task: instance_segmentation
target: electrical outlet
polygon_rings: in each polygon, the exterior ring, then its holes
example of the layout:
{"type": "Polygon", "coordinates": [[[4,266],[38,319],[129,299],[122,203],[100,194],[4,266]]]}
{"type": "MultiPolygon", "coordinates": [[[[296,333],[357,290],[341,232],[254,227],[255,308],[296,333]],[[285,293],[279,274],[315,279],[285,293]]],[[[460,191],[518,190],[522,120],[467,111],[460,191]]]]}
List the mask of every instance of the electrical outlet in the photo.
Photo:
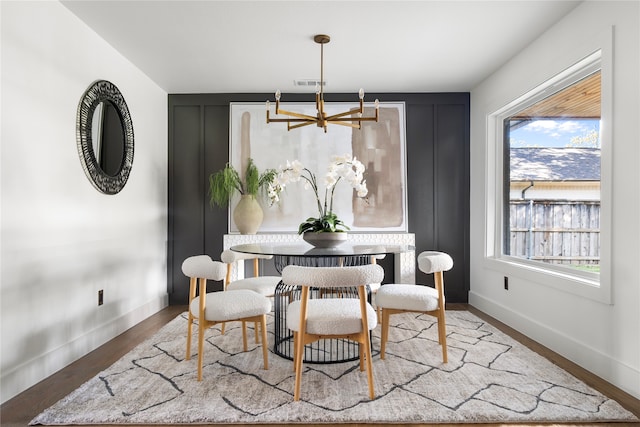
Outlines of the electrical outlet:
{"type": "Polygon", "coordinates": [[[507,276],[504,276],[504,288],[505,290],[509,290],[509,281],[507,276]]]}
{"type": "Polygon", "coordinates": [[[103,290],[99,290],[98,293],[98,306],[103,305],[104,299],[104,294],[103,290]]]}

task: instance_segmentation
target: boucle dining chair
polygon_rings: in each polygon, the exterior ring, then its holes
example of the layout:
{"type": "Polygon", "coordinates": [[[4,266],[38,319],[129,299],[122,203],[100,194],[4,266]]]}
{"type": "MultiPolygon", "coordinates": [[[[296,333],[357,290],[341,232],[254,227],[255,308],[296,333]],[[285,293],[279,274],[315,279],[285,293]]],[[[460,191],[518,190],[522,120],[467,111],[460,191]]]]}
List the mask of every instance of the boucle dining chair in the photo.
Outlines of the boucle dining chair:
{"type": "MultiPolygon", "coordinates": [[[[375,283],[369,283],[369,287],[371,294],[371,299],[372,305],[376,311],[377,315],[377,319],[380,324],[381,321],[381,312],[380,308],[376,305],[376,298],[377,292],[380,288],[382,284],[379,282],[375,283]]],[[[386,256],[386,254],[375,255],[371,256],[371,263],[376,264],[379,260],[383,260],[386,256]]]]}
{"type": "Polygon", "coordinates": [[[266,316],[271,310],[271,300],[263,295],[253,291],[243,289],[220,292],[206,292],[206,285],[208,280],[221,281],[226,277],[226,265],[221,262],[212,260],[208,255],[196,255],[183,260],[182,269],[184,275],[190,278],[188,326],[187,337],[186,361],[190,359],[191,355],[192,327],[193,323],[197,318],[198,328],[198,381],[202,380],[204,341],[204,333],[205,329],[220,323],[235,321],[242,321],[243,348],[247,352],[246,322],[255,322],[261,325],[263,358],[264,370],[268,369],[268,356],[266,326],[266,316]]]}
{"type": "Polygon", "coordinates": [[[221,261],[227,264],[227,272],[225,278],[225,290],[249,289],[269,297],[273,297],[277,284],[281,281],[281,276],[262,276],[260,273],[260,266],[259,261],[262,259],[272,259],[273,255],[263,255],[242,253],[229,250],[224,250],[221,255],[221,261]],[[231,281],[231,273],[234,264],[242,260],[253,260],[253,277],[244,278],[231,281]]]}
{"type": "Polygon", "coordinates": [[[380,287],[376,295],[376,303],[382,313],[380,358],[384,360],[389,331],[389,319],[390,315],[401,313],[422,313],[437,317],[439,343],[442,348],[443,363],[447,363],[444,284],[443,272],[449,270],[454,266],[451,256],[443,252],[426,251],[419,254],[417,261],[419,270],[427,274],[434,274],[435,288],[423,285],[409,284],[386,284],[380,287]]]}
{"type": "MultiPolygon", "coordinates": [[[[259,263],[261,259],[272,259],[273,255],[265,255],[242,253],[229,250],[224,250],[221,255],[221,261],[226,263],[227,267],[224,285],[224,290],[235,290],[244,289],[251,290],[270,298],[274,296],[275,289],[282,277],[278,276],[262,276],[260,273],[260,265],[259,263]],[[253,277],[244,278],[231,281],[231,275],[234,264],[245,260],[249,260],[253,261],[253,277]]],[[[256,344],[259,340],[258,329],[256,324],[255,333],[256,344]]],[[[221,334],[224,334],[225,328],[222,324],[221,334]]]]}
{"type": "Polygon", "coordinates": [[[294,332],[294,361],[295,377],[294,400],[298,401],[300,397],[304,345],[323,339],[331,338],[346,339],[360,343],[360,371],[364,370],[366,365],[370,399],[374,399],[375,396],[369,332],[377,326],[377,314],[367,300],[366,286],[370,283],[382,282],[384,272],[381,266],[372,264],[352,267],[307,267],[291,265],[285,267],[282,272],[282,280],[285,285],[301,287],[301,299],[290,303],[287,309],[287,327],[294,332]],[[340,287],[358,287],[358,298],[317,298],[321,291],[340,287]]]}

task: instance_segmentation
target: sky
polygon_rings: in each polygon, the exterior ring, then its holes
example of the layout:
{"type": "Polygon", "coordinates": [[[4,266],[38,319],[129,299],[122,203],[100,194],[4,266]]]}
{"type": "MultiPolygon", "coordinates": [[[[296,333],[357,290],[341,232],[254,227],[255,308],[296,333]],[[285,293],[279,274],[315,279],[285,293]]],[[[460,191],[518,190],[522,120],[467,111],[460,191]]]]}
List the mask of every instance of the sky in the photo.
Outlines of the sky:
{"type": "Polygon", "coordinates": [[[535,120],[515,130],[511,130],[511,147],[515,148],[520,147],[565,147],[570,146],[571,139],[576,136],[583,137],[587,135],[591,132],[599,133],[600,119],[546,119],[544,120],[535,120]]]}

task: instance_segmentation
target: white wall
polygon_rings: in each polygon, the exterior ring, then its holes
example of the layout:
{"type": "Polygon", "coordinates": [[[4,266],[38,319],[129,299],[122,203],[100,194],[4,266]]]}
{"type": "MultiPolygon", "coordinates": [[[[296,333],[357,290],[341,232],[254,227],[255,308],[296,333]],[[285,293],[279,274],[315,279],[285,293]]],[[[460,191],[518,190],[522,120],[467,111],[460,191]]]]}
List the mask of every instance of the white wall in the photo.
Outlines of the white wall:
{"type": "Polygon", "coordinates": [[[166,284],[167,178],[167,94],[58,2],[2,2],[0,6],[1,20],[1,143],[0,147],[1,225],[0,245],[1,397],[3,402],[62,368],[167,305],[166,284]],[[134,161],[129,181],[121,193],[110,196],[96,191],[83,173],[76,146],[75,123],[78,102],[89,85],[97,79],[110,80],[123,93],[132,116],[135,136],[134,161]],[[104,289],[104,306],[97,306],[98,289],[104,289]]]}
{"type": "Polygon", "coordinates": [[[583,3],[471,92],[471,212],[471,266],[470,303],[527,335],[636,397],[640,399],[640,243],[640,167],[639,121],[640,113],[640,3],[636,1],[621,2],[589,1],[583,3]],[[485,259],[487,226],[486,204],[491,202],[492,195],[486,177],[495,172],[486,166],[490,144],[487,133],[487,116],[535,87],[596,49],[602,34],[608,32],[613,27],[613,119],[604,125],[611,126],[613,137],[613,161],[612,193],[608,199],[612,204],[612,221],[611,276],[612,304],[595,301],[558,288],[526,272],[509,269],[503,264],[485,259]],[[503,290],[504,275],[510,276],[510,291],[503,290]]]}

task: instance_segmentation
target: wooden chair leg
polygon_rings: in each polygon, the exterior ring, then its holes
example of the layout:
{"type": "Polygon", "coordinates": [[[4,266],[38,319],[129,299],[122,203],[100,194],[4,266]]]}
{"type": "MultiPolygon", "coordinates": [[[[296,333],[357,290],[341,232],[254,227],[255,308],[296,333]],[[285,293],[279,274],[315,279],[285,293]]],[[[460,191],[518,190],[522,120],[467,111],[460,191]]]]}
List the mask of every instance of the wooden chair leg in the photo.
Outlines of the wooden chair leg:
{"type": "MultiPolygon", "coordinates": [[[[263,315],[260,323],[261,327],[262,337],[262,347],[264,363],[264,369],[268,371],[268,352],[267,329],[267,324],[266,315],[263,315]]],[[[256,325],[257,327],[257,322],[256,325]]]]}
{"type": "Polygon", "coordinates": [[[199,307],[198,330],[198,381],[202,381],[203,362],[204,342],[204,337],[206,318],[205,319],[206,295],[206,279],[200,278],[200,296],[199,307]]]}
{"type": "Polygon", "coordinates": [[[365,360],[366,364],[368,381],[369,392],[369,396],[372,401],[375,397],[375,393],[373,371],[371,355],[371,348],[369,338],[369,334],[365,332],[365,360]]]}
{"type": "Polygon", "coordinates": [[[294,401],[299,401],[300,397],[301,382],[302,364],[302,357],[303,347],[304,347],[302,338],[299,332],[296,342],[296,355],[294,371],[295,371],[294,401]]]}
{"type": "Polygon", "coordinates": [[[381,339],[380,358],[384,360],[385,358],[386,344],[388,339],[389,325],[389,320],[390,314],[388,310],[382,309],[381,312],[382,312],[381,335],[381,339]]]}
{"type": "MultiPolygon", "coordinates": [[[[223,290],[226,291],[227,287],[231,280],[231,275],[232,265],[229,263],[227,263],[227,269],[225,279],[223,286],[224,286],[223,290]]],[[[221,335],[225,335],[225,327],[226,323],[222,323],[221,326],[221,335]]]]}
{"type": "Polygon", "coordinates": [[[298,333],[294,331],[293,334],[293,368],[294,372],[295,372],[297,365],[297,353],[298,355],[297,349],[298,333]]]}
{"type": "MultiPolygon", "coordinates": [[[[189,307],[188,313],[188,329],[187,334],[186,353],[185,360],[190,360],[191,358],[192,331],[193,324],[194,318],[189,307]]],[[[196,285],[197,279],[194,277],[190,279],[189,302],[189,306],[191,302],[195,297],[196,291],[196,285]]]]}
{"type": "Polygon", "coordinates": [[[440,345],[442,346],[443,363],[448,363],[447,347],[446,340],[446,334],[445,315],[444,310],[439,310],[438,317],[438,328],[440,345]]]}
{"type": "Polygon", "coordinates": [[[254,258],[253,261],[254,277],[259,277],[260,275],[259,260],[258,258],[254,258]]]}
{"type": "Polygon", "coordinates": [[[304,346],[306,328],[307,306],[309,290],[308,286],[303,286],[302,288],[300,310],[300,329],[297,334],[296,353],[295,379],[294,396],[294,401],[299,401],[300,397],[302,366],[304,346]]]}
{"type": "Polygon", "coordinates": [[[260,339],[258,325],[259,327],[259,322],[254,322],[254,327],[255,343],[258,344],[260,343],[260,339]]]}
{"type": "MultiPolygon", "coordinates": [[[[369,393],[369,397],[373,400],[375,397],[373,370],[371,356],[371,348],[366,307],[367,303],[364,286],[360,286],[358,289],[360,300],[360,304],[362,320],[362,339],[364,346],[364,355],[367,372],[369,393]]],[[[361,359],[361,365],[362,363],[362,357],[361,359]]]]}
{"type": "Polygon", "coordinates": [[[202,381],[203,361],[204,339],[204,327],[203,322],[199,321],[198,324],[198,371],[197,375],[198,377],[198,381],[202,381]]]}
{"type": "Polygon", "coordinates": [[[193,318],[191,314],[192,313],[189,313],[188,320],[188,330],[187,334],[186,351],[185,360],[190,360],[191,358],[191,350],[192,336],[193,318]]]}
{"type": "Polygon", "coordinates": [[[243,344],[243,348],[245,352],[248,350],[247,340],[246,323],[245,321],[242,321],[242,330],[243,344]]]}
{"type": "Polygon", "coordinates": [[[436,316],[438,321],[438,326],[439,342],[442,347],[443,359],[443,363],[447,363],[448,361],[447,353],[446,336],[445,305],[444,300],[444,283],[443,272],[439,271],[434,273],[434,279],[436,288],[438,292],[439,303],[438,304],[439,306],[438,311],[436,316]]]}

